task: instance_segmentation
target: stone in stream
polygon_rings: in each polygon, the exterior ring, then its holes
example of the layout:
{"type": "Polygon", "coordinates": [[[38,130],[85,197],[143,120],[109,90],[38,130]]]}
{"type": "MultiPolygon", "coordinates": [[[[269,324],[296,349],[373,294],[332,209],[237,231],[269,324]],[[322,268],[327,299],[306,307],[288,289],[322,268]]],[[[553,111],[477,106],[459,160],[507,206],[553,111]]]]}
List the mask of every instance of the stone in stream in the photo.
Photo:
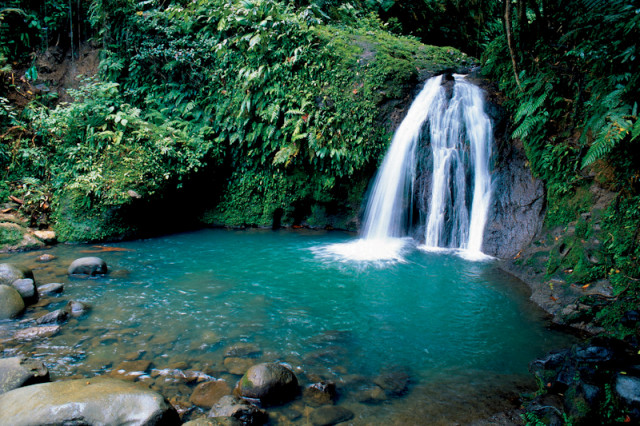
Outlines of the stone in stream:
{"type": "Polygon", "coordinates": [[[35,322],[40,325],[45,324],[51,324],[55,323],[58,324],[62,324],[66,322],[69,318],[69,312],[63,309],[59,309],[48,313],[40,317],[35,322]]]}
{"type": "Polygon", "coordinates": [[[226,348],[225,352],[224,357],[234,357],[238,358],[255,357],[260,355],[262,351],[256,344],[250,343],[241,342],[226,348]]]}
{"type": "Polygon", "coordinates": [[[217,417],[213,418],[199,418],[188,422],[183,424],[183,426],[243,426],[243,422],[233,417],[217,417]]]}
{"type": "Polygon", "coordinates": [[[409,381],[409,376],[404,370],[391,370],[382,373],[372,381],[385,391],[388,395],[395,396],[399,396],[407,392],[409,381]]]}
{"type": "Polygon", "coordinates": [[[44,254],[43,254],[36,259],[37,262],[41,263],[45,263],[50,262],[56,259],[57,257],[53,255],[46,253],[44,254]]]}
{"type": "Polygon", "coordinates": [[[50,325],[48,326],[44,326],[32,327],[20,330],[19,330],[13,335],[14,339],[24,341],[28,341],[52,336],[58,333],[61,327],[58,325],[50,325]]]}
{"type": "Polygon", "coordinates": [[[147,360],[137,360],[135,361],[124,361],[117,365],[109,374],[112,377],[124,380],[132,381],[136,381],[139,377],[145,375],[151,367],[151,362],[147,360]]]}
{"type": "Polygon", "coordinates": [[[206,408],[210,408],[218,402],[222,397],[231,393],[231,389],[225,380],[217,380],[215,381],[209,381],[198,384],[191,395],[190,402],[198,406],[206,408]]]}
{"type": "Polygon", "coordinates": [[[96,257],[85,257],[76,259],[72,262],[68,269],[68,275],[92,276],[101,275],[107,274],[108,271],[106,262],[100,258],[96,257]]]}
{"type": "Polygon", "coordinates": [[[243,375],[250,367],[254,365],[254,360],[246,358],[233,357],[229,357],[224,359],[224,366],[227,371],[232,374],[237,375],[243,375]]]}
{"type": "Polygon", "coordinates": [[[83,302],[71,300],[67,304],[64,310],[68,311],[71,316],[76,317],[82,316],[90,311],[91,307],[89,304],[83,302]]]}
{"type": "Polygon", "coordinates": [[[38,301],[38,295],[37,288],[33,279],[29,278],[22,278],[14,281],[11,285],[13,287],[19,292],[26,306],[27,305],[32,305],[38,301]]]}
{"type": "Polygon", "coordinates": [[[245,398],[259,399],[263,404],[272,405],[276,405],[290,401],[298,395],[299,391],[298,381],[294,373],[289,369],[281,364],[273,363],[263,363],[252,366],[245,374],[238,383],[234,391],[235,395],[245,398]]]}
{"type": "Polygon", "coordinates": [[[13,357],[9,358],[0,359],[0,394],[16,389],[20,387],[49,381],[49,373],[46,367],[41,361],[26,359],[23,357],[13,357]]]}
{"type": "Polygon", "coordinates": [[[64,289],[64,285],[60,283],[47,283],[49,284],[44,284],[39,286],[38,289],[38,293],[41,295],[53,295],[62,293],[64,289]]]}
{"type": "Polygon", "coordinates": [[[25,308],[24,302],[19,292],[13,287],[9,285],[0,284],[0,320],[13,318],[20,314],[25,308]]]}
{"type": "Polygon", "coordinates": [[[107,378],[86,379],[62,381],[26,386],[0,395],[0,425],[52,425],[56,424],[81,425],[180,425],[181,421],[176,411],[162,395],[129,382],[107,378]]]}
{"type": "Polygon", "coordinates": [[[209,418],[227,418],[231,417],[237,419],[244,425],[262,425],[268,422],[268,416],[266,412],[244,400],[230,395],[226,395],[221,398],[211,409],[208,415],[209,418]]]}
{"type": "Polygon", "coordinates": [[[336,386],[334,382],[323,382],[314,383],[306,387],[303,392],[304,399],[312,405],[316,405],[317,406],[333,404],[337,394],[336,391],[336,386]]]}
{"type": "Polygon", "coordinates": [[[347,421],[354,417],[354,413],[351,411],[343,407],[329,405],[327,406],[320,407],[312,411],[309,416],[310,423],[314,426],[328,426],[347,421]]]}
{"type": "Polygon", "coordinates": [[[0,263],[0,284],[6,285],[10,286],[13,282],[19,279],[29,278],[33,279],[33,272],[28,268],[18,265],[6,263],[0,263]]]}

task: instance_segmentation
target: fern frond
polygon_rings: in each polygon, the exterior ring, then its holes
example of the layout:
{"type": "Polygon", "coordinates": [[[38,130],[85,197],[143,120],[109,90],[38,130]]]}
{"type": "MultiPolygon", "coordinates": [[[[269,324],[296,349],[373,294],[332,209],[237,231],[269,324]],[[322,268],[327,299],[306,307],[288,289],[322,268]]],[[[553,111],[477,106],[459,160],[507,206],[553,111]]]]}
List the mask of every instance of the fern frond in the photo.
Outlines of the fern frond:
{"type": "MultiPolygon", "coordinates": [[[[582,161],[581,167],[583,168],[593,163],[598,160],[603,158],[613,150],[619,143],[621,141],[631,133],[631,128],[634,127],[633,131],[636,131],[635,127],[630,120],[623,119],[619,121],[615,120],[611,121],[598,135],[596,139],[592,144],[582,161]]],[[[632,140],[636,137],[632,136],[632,140]]]]}

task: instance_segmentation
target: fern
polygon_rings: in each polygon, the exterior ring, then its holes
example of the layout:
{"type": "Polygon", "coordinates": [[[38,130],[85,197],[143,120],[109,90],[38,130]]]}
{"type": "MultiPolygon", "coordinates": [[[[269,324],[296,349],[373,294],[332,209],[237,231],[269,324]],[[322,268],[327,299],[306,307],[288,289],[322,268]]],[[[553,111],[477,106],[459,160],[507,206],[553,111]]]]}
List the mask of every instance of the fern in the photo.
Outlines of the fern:
{"type": "Polygon", "coordinates": [[[607,155],[622,141],[630,134],[633,141],[640,132],[638,129],[637,120],[635,124],[630,120],[622,117],[618,117],[608,122],[607,126],[602,129],[598,134],[598,136],[594,141],[582,161],[581,167],[586,167],[598,160],[603,158],[607,155]]]}

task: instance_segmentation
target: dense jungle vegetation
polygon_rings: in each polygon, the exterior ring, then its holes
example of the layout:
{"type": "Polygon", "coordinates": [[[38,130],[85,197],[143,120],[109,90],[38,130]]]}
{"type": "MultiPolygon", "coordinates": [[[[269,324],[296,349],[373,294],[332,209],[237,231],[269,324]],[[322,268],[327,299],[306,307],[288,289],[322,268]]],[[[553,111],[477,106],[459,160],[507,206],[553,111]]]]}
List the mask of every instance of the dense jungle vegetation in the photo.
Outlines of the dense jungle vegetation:
{"type": "MultiPolygon", "coordinates": [[[[547,190],[547,226],[572,229],[545,265],[548,278],[561,273],[569,284],[582,285],[609,278],[615,290],[612,298],[589,298],[590,314],[613,334],[637,340],[637,326],[620,320],[639,303],[640,162],[638,144],[640,4],[619,0],[470,0],[355,0],[348,2],[333,0],[145,0],[40,1],[8,0],[0,10],[0,160],[2,164],[1,198],[14,197],[33,227],[53,225],[60,240],[99,240],[133,235],[163,199],[173,197],[205,223],[235,226],[303,223],[318,226],[355,227],[345,219],[358,209],[369,179],[385,151],[390,134],[389,112],[412,92],[419,80],[439,71],[471,66],[477,56],[485,76],[496,84],[511,123],[510,137],[523,142],[533,173],[544,180],[547,190]],[[88,44],[100,50],[99,72],[68,92],[71,103],[39,81],[39,59],[47,50],[74,61],[88,44]],[[603,206],[596,193],[611,194],[603,206]],[[586,241],[597,241],[597,249],[586,249],[586,241]]],[[[19,237],[3,229],[3,244],[19,237]]]]}
{"type": "MultiPolygon", "coordinates": [[[[569,285],[585,286],[607,278],[613,286],[613,296],[587,296],[588,316],[608,332],[638,345],[638,322],[628,318],[640,302],[640,156],[638,123],[640,7],[637,1],[607,0],[354,0],[347,2],[332,0],[120,0],[62,1],[7,0],[0,8],[0,199],[19,200],[20,210],[34,228],[52,225],[61,241],[113,239],[137,234],[144,222],[166,227],[172,216],[156,211],[177,203],[183,217],[196,216],[201,223],[235,226],[285,224],[351,228],[368,182],[386,149],[392,126],[389,116],[397,105],[406,104],[419,81],[434,73],[471,66],[478,57],[485,77],[494,83],[510,121],[509,138],[523,143],[533,173],[545,181],[547,193],[546,228],[561,230],[544,268],[547,278],[560,277],[569,285]],[[81,61],[81,52],[89,47],[100,51],[99,70],[63,95],[42,82],[44,52],[61,61],[81,61]]],[[[2,228],[1,243],[10,244],[21,237],[15,231],[2,228]]]]}

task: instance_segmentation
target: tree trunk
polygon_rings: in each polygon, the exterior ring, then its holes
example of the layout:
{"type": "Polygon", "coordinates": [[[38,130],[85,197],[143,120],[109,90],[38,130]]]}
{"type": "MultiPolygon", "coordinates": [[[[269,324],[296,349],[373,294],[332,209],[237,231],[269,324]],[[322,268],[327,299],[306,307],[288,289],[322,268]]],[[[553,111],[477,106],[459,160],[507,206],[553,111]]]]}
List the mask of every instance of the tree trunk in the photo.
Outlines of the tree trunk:
{"type": "Polygon", "coordinates": [[[514,43],[513,34],[511,22],[512,9],[511,0],[505,0],[505,13],[504,17],[505,23],[505,29],[507,40],[508,47],[510,55],[512,61],[512,65],[516,82],[519,89],[521,90],[521,85],[518,74],[517,67],[516,58],[515,60],[514,43]]]}

